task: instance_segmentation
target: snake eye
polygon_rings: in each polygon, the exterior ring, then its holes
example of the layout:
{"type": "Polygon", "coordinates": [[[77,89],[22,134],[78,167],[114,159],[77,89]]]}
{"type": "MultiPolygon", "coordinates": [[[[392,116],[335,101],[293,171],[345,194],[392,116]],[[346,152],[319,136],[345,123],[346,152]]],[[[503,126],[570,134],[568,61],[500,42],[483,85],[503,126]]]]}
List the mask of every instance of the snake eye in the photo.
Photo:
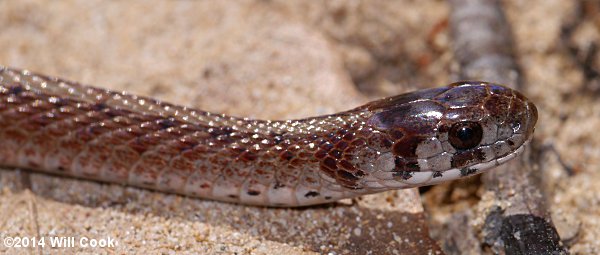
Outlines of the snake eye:
{"type": "Polygon", "coordinates": [[[452,125],[448,135],[449,143],[456,149],[461,150],[465,150],[473,148],[481,143],[483,133],[481,125],[475,122],[460,122],[452,125]]]}

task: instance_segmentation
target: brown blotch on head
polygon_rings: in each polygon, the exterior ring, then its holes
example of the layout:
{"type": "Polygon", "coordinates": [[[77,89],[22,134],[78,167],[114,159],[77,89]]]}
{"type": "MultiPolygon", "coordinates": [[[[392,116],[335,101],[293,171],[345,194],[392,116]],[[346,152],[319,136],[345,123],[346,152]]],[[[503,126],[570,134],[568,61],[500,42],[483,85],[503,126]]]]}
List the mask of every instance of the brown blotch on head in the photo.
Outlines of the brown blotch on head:
{"type": "Polygon", "coordinates": [[[417,157],[416,152],[418,145],[425,140],[427,139],[422,137],[421,137],[413,135],[414,136],[409,136],[405,137],[402,139],[395,142],[393,146],[393,153],[398,156],[400,156],[406,158],[415,158],[417,157]]]}
{"type": "Polygon", "coordinates": [[[393,140],[398,140],[402,139],[405,135],[405,134],[400,128],[389,131],[389,133],[390,135],[393,140]]]}
{"type": "Polygon", "coordinates": [[[455,154],[452,158],[451,165],[454,168],[462,168],[470,165],[474,163],[482,162],[485,158],[485,153],[480,149],[476,149],[474,150],[464,151],[460,151],[455,154]]]}
{"type": "Polygon", "coordinates": [[[488,99],[484,104],[484,107],[490,115],[490,116],[494,117],[497,123],[501,123],[506,115],[505,111],[509,108],[510,104],[510,98],[503,96],[495,95],[491,95],[488,99]]]}
{"type": "Polygon", "coordinates": [[[394,143],[383,134],[381,133],[374,133],[368,138],[368,142],[371,146],[375,146],[388,148],[392,146],[393,144],[394,143]]]}
{"type": "Polygon", "coordinates": [[[402,157],[395,157],[394,161],[395,165],[394,171],[396,172],[405,171],[419,171],[420,169],[419,165],[417,160],[409,160],[402,157]]]}

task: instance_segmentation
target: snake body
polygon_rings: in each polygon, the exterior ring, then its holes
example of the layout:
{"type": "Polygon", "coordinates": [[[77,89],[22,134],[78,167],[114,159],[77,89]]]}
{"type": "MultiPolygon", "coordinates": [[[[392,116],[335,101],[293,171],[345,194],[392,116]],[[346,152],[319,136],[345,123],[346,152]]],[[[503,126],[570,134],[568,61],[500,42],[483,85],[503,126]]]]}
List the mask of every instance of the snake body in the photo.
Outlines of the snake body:
{"type": "Polygon", "coordinates": [[[344,112],[302,119],[276,121],[239,118],[197,110],[123,92],[115,92],[29,72],[2,67],[0,71],[0,165],[27,169],[105,182],[116,183],[209,199],[246,204],[270,206],[301,206],[325,203],[380,191],[429,185],[478,173],[501,164],[518,155],[531,140],[537,118],[537,108],[520,93],[499,85],[482,82],[464,82],[378,100],[344,112]]]}

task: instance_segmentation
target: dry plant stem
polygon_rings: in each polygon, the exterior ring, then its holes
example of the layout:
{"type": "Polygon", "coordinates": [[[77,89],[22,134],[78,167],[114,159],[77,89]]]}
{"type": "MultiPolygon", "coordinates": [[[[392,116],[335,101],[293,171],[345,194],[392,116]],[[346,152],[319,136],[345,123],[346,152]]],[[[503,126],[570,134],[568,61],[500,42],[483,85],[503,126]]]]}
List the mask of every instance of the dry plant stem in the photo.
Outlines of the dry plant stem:
{"type": "MultiPolygon", "coordinates": [[[[532,254],[567,253],[551,221],[541,183],[541,169],[537,169],[535,162],[531,160],[531,150],[527,148],[521,160],[511,162],[501,167],[501,171],[490,172],[482,177],[485,190],[494,194],[494,202],[485,201],[480,206],[485,207],[485,221],[478,238],[484,247],[489,246],[494,253],[507,254],[532,254]],[[520,234],[518,239],[515,234],[520,234]]],[[[455,56],[460,65],[460,79],[469,80],[488,80],[510,85],[514,88],[523,86],[521,75],[513,54],[510,26],[506,20],[500,2],[492,0],[453,0],[450,20],[455,56]]],[[[452,242],[462,242],[454,237],[449,237],[452,242]]],[[[454,225],[455,228],[464,228],[464,225],[454,225]]]]}

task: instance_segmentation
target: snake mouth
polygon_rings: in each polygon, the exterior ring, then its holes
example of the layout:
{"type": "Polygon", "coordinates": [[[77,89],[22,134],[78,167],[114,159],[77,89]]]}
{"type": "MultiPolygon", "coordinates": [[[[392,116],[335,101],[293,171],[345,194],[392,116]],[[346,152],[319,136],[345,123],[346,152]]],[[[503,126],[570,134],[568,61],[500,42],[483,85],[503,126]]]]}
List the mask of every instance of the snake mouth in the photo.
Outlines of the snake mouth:
{"type": "Polygon", "coordinates": [[[454,180],[482,173],[490,169],[505,163],[515,158],[523,153],[525,149],[531,143],[531,138],[527,140],[516,149],[507,155],[493,159],[489,161],[475,164],[464,168],[456,168],[440,171],[429,171],[409,172],[405,172],[392,179],[380,179],[375,182],[369,181],[365,185],[372,188],[387,189],[407,188],[425,186],[441,183],[442,182],[454,180]]]}
{"type": "Polygon", "coordinates": [[[459,169],[455,168],[444,171],[438,172],[431,172],[432,174],[431,178],[427,183],[423,183],[417,186],[426,185],[430,185],[435,184],[446,181],[458,179],[481,173],[505,163],[513,159],[522,154],[527,146],[529,146],[531,139],[529,139],[517,148],[517,149],[506,155],[489,161],[480,163],[467,167],[459,169]]]}

